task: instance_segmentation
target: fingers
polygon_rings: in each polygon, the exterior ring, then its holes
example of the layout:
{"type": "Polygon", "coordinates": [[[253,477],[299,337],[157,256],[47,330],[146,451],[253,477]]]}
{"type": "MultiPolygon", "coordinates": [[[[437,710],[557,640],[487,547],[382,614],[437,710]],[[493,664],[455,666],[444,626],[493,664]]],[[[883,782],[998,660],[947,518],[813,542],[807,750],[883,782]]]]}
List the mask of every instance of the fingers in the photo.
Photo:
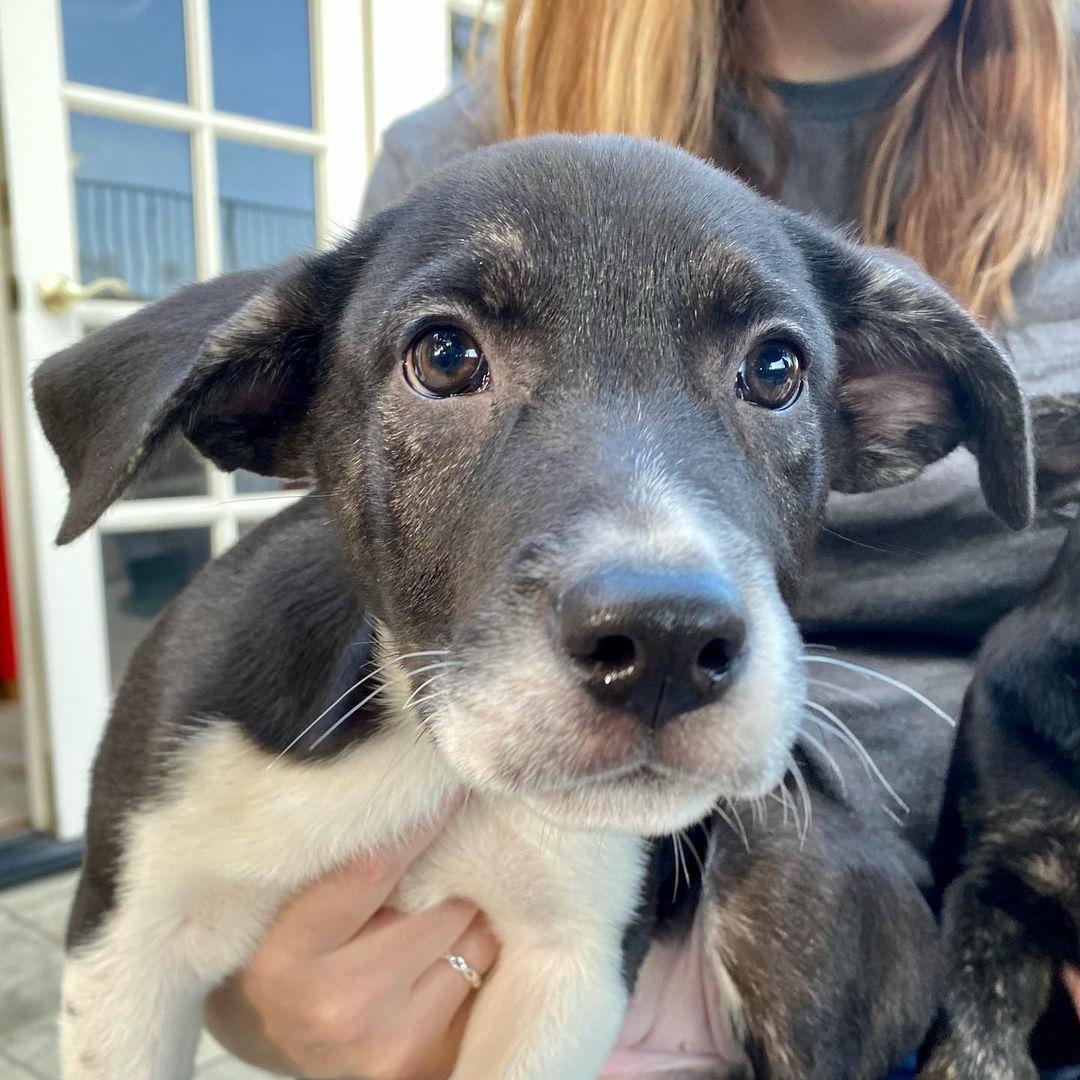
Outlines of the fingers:
{"type": "Polygon", "coordinates": [[[393,963],[399,978],[411,984],[430,966],[434,958],[442,956],[461,938],[478,914],[476,905],[460,899],[451,899],[406,917],[395,912],[396,917],[383,922],[371,931],[367,927],[357,939],[342,951],[342,957],[347,963],[349,951],[362,950],[366,953],[376,948],[379,953],[393,959],[393,963]]]}
{"type": "Polygon", "coordinates": [[[282,1046],[290,1060],[304,1063],[307,1075],[346,1075],[413,1077],[436,1080],[450,1075],[468,1013],[471,985],[440,958],[448,951],[460,952],[478,972],[490,970],[498,946],[474,905],[454,899],[412,916],[384,909],[375,918],[376,930],[365,929],[350,942],[318,962],[319,980],[290,1007],[301,1015],[275,1034],[275,1044],[282,1046]],[[427,970],[443,967],[428,980],[427,970]]]}
{"type": "Polygon", "coordinates": [[[432,822],[419,829],[398,846],[379,849],[332,872],[303,890],[285,905],[275,921],[272,932],[279,945],[293,955],[312,956],[332,951],[351,940],[385,902],[410,864],[418,858],[439,834],[458,800],[452,800],[432,822]]]}
{"type": "MultiPolygon", "coordinates": [[[[441,954],[438,959],[425,970],[414,985],[412,999],[416,1015],[438,1018],[437,1022],[444,1024],[458,1011],[469,996],[474,992],[474,988],[465,976],[451,967],[441,954]]],[[[461,935],[446,949],[446,954],[461,956],[481,978],[490,971],[498,954],[498,942],[488,925],[483,915],[479,913],[461,935]]]]}
{"type": "Polygon", "coordinates": [[[226,1025],[236,1030],[236,1051],[280,1070],[287,1061],[291,1075],[351,1075],[424,1077],[438,1080],[450,1074],[474,996],[469,982],[440,958],[450,952],[462,955],[479,974],[488,971],[494,962],[497,944],[474,903],[453,899],[413,915],[386,906],[402,875],[438,834],[455,805],[449,805],[437,819],[396,847],[378,851],[339,869],[297,894],[282,908],[247,964],[228,985],[226,1025]]]}

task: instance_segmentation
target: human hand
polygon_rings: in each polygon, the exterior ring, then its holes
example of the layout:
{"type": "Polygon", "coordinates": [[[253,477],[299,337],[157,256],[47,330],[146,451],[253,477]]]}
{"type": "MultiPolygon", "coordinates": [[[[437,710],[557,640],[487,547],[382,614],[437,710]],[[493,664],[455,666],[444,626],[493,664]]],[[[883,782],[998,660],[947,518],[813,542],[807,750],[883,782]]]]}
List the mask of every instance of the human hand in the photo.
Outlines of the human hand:
{"type": "Polygon", "coordinates": [[[246,965],[212,995],[206,1009],[208,1027],[227,1049],[254,1065],[295,1076],[376,1080],[445,1080],[452,1070],[475,994],[469,982],[443,959],[447,953],[461,955],[481,976],[490,969],[497,955],[497,943],[478,908],[463,900],[450,900],[411,916],[383,906],[403,873],[441,831],[445,817],[398,848],[369,855],[311,884],[282,908],[246,965]]]}

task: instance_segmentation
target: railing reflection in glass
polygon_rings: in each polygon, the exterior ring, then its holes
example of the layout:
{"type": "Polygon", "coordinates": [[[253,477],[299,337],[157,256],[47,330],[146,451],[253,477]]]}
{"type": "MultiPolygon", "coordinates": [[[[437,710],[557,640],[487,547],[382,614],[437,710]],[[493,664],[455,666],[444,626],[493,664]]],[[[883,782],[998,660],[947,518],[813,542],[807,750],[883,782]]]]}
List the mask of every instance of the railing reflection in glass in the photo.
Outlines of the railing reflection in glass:
{"type": "MultiPolygon", "coordinates": [[[[109,275],[127,281],[132,299],[155,299],[196,278],[192,199],[188,193],[149,186],[76,178],[75,187],[81,280],[86,281],[109,275]]],[[[219,203],[221,217],[222,271],[270,264],[314,244],[315,222],[313,211],[286,206],[222,197],[219,203]]]]}

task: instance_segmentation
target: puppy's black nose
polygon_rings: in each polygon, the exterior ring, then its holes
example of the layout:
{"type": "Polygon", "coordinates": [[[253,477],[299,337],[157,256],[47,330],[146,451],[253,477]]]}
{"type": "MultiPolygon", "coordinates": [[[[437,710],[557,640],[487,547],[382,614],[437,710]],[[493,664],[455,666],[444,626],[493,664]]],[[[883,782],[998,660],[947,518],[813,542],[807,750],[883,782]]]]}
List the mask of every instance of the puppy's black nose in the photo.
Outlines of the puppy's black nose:
{"type": "Polygon", "coordinates": [[[744,648],[746,628],[733,587],[724,577],[704,571],[652,569],[615,566],[594,572],[563,591],[557,606],[557,632],[561,643],[590,692],[602,703],[631,712],[651,727],[658,727],[682,713],[718,699],[729,681],[730,669],[744,648]]]}

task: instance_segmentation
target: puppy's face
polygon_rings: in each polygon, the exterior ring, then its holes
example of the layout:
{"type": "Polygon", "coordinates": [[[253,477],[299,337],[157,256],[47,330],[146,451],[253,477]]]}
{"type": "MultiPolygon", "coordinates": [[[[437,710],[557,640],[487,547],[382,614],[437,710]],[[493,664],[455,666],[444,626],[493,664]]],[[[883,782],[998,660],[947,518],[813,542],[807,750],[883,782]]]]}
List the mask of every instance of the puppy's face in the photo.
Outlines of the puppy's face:
{"type": "Polygon", "coordinates": [[[356,580],[401,655],[410,653],[416,711],[448,761],[471,787],[521,797],[564,824],[660,833],[693,822],[720,797],[762,794],[783,776],[805,698],[799,640],[787,607],[807,566],[829,486],[858,490],[906,480],[961,441],[982,441],[985,490],[1003,515],[1022,519],[1029,500],[1024,410],[1008,367],[990,341],[929,283],[901,274],[759,198],[736,182],[679,152],[632,140],[546,138],[498,148],[461,160],[345,244],[265,288],[219,328],[175,395],[179,422],[190,439],[225,466],[314,476],[330,500],[356,580]]]}
{"type": "Polygon", "coordinates": [[[419,710],[439,748],[471,786],[520,796],[561,821],[657,832],[699,818],[719,796],[760,794],[780,781],[805,697],[799,640],[785,605],[803,568],[828,487],[827,439],[837,368],[829,323],[783,220],[732,182],[708,170],[657,168],[657,158],[604,150],[578,156],[564,195],[553,199],[543,153],[502,163],[498,204],[443,193],[486,181],[485,163],[414,199],[399,215],[378,261],[394,284],[384,292],[356,291],[342,321],[322,418],[317,471],[334,500],[358,572],[378,582],[379,610],[400,654],[448,648],[446,657],[416,657],[419,710]],[[350,409],[362,400],[367,415],[359,433],[350,409]]]}

